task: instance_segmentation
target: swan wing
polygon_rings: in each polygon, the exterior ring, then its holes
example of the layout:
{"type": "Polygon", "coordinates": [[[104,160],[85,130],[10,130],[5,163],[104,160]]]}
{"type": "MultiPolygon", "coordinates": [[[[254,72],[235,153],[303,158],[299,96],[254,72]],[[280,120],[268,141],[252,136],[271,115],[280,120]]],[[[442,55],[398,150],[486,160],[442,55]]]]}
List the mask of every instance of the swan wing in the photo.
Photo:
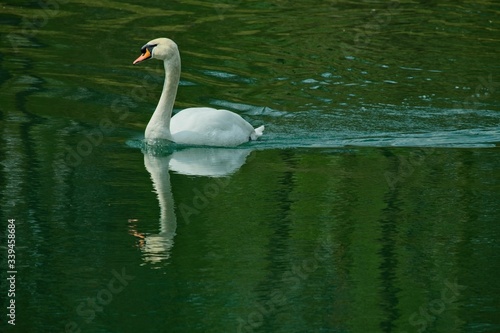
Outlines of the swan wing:
{"type": "Polygon", "coordinates": [[[170,129],[173,139],[177,144],[198,145],[221,146],[236,146],[246,142],[259,136],[251,125],[236,113],[226,110],[212,109],[214,108],[199,107],[201,108],[191,108],[185,109],[176,114],[171,120],[170,129]]]}

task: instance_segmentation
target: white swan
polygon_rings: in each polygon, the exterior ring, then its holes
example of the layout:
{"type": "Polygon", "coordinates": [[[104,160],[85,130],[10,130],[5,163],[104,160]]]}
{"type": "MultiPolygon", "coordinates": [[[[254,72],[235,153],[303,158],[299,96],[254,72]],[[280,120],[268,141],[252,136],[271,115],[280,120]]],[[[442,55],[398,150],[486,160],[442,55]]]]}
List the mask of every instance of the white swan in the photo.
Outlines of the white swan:
{"type": "Polygon", "coordinates": [[[166,139],[179,144],[211,146],[236,146],[251,140],[255,140],[263,134],[264,126],[255,128],[236,113],[225,110],[221,110],[205,107],[188,108],[181,111],[172,117],[172,111],[180,78],[181,64],[179,52],[176,43],[167,38],[158,38],[148,42],[141,50],[141,55],[133,63],[134,65],[148,59],[152,58],[163,60],[165,71],[165,80],[161,96],[157,106],[145,130],[145,140],[166,139]]]}

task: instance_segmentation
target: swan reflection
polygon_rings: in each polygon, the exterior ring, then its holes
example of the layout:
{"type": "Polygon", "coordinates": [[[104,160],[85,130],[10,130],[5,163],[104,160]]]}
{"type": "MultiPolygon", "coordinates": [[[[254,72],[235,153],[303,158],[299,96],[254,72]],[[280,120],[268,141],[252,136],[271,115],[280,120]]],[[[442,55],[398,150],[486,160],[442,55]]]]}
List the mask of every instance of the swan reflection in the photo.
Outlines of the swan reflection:
{"type": "Polygon", "coordinates": [[[153,187],[158,199],[160,211],[159,230],[158,234],[147,234],[139,232],[137,223],[132,227],[131,234],[139,238],[140,249],[143,253],[144,262],[155,264],[168,259],[171,254],[177,227],[177,220],[174,209],[174,201],[170,178],[170,170],[178,174],[194,176],[222,177],[231,175],[239,169],[244,163],[251,150],[247,149],[212,148],[188,148],[175,151],[171,154],[158,156],[149,152],[144,152],[144,164],[151,177],[153,187]]]}
{"type": "Polygon", "coordinates": [[[251,150],[249,149],[233,149],[211,148],[189,148],[173,152],[169,165],[171,170],[179,174],[199,176],[221,177],[230,175],[236,172],[244,163],[251,150]]]}

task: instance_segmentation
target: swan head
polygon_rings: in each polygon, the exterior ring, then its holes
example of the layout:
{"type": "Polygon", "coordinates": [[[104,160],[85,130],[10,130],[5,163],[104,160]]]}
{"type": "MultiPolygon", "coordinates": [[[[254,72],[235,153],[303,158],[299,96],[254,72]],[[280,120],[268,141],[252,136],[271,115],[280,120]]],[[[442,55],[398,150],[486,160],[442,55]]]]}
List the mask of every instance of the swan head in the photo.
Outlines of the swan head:
{"type": "Polygon", "coordinates": [[[134,65],[143,61],[149,59],[153,58],[161,60],[166,61],[177,56],[178,58],[178,48],[176,43],[170,39],[166,38],[158,38],[150,41],[144,45],[141,49],[141,54],[133,63],[134,65]]]}

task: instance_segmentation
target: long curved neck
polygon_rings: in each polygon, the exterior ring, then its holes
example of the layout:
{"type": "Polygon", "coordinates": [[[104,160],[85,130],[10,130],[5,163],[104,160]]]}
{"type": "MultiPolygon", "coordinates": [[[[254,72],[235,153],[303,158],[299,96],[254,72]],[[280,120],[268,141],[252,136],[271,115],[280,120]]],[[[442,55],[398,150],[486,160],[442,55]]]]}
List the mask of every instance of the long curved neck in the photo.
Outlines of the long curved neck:
{"type": "Polygon", "coordinates": [[[173,140],[170,131],[170,121],[180,78],[181,64],[179,55],[177,54],[176,56],[164,61],[165,74],[165,78],[161,96],[157,106],[146,128],[145,135],[146,139],[162,139],[173,140]]]}

